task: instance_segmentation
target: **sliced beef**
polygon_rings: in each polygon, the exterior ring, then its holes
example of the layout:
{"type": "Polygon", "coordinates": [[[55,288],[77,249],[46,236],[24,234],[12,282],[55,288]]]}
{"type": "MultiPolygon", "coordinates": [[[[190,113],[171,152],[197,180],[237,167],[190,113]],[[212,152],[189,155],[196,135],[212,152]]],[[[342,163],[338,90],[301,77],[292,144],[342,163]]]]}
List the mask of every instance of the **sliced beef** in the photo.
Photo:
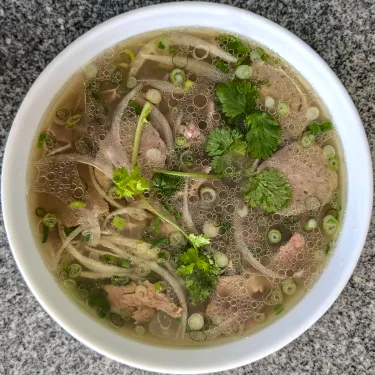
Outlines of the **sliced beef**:
{"type": "Polygon", "coordinates": [[[180,317],[183,310],[182,308],[174,304],[166,294],[156,291],[153,284],[146,280],[138,284],[142,288],[138,288],[138,292],[136,293],[137,285],[133,282],[126,286],[117,286],[107,285],[103,287],[107,292],[109,301],[112,306],[117,309],[121,309],[129,307],[146,307],[162,311],[174,318],[180,317]]]}
{"type": "Polygon", "coordinates": [[[266,168],[276,168],[285,175],[292,188],[292,199],[288,207],[279,213],[285,215],[295,215],[300,214],[308,210],[313,209],[326,204],[332,200],[332,190],[338,186],[338,178],[337,173],[329,168],[328,161],[324,155],[320,146],[316,145],[306,148],[302,147],[299,143],[296,142],[281,149],[270,158],[260,165],[259,171],[266,168]]]}

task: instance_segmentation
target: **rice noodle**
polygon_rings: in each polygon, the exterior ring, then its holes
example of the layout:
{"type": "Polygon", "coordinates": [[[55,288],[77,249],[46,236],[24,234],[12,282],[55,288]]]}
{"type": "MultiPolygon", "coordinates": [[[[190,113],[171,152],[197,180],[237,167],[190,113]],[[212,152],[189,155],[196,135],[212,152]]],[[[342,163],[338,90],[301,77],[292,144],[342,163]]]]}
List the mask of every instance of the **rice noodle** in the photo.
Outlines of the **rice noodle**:
{"type": "MultiPolygon", "coordinates": [[[[208,51],[214,55],[228,62],[237,62],[237,59],[219,47],[194,36],[173,32],[173,34],[164,36],[169,39],[170,43],[176,45],[182,44],[196,48],[200,47],[208,51]]],[[[159,35],[159,36],[151,40],[144,45],[139,52],[134,62],[132,63],[129,75],[134,76],[136,75],[143,64],[145,60],[143,56],[145,54],[156,52],[156,42],[164,35],[159,35]]]]}
{"type": "Polygon", "coordinates": [[[100,255],[113,254],[113,252],[109,250],[108,251],[100,250],[90,246],[86,245],[87,246],[84,246],[85,251],[86,250],[94,253],[100,255]]]}
{"type": "Polygon", "coordinates": [[[118,203],[113,199],[109,197],[101,187],[97,181],[95,176],[94,173],[93,167],[90,166],[89,169],[90,176],[94,187],[100,196],[105,200],[111,205],[117,208],[123,208],[123,206],[118,203]]]}
{"type": "Polygon", "coordinates": [[[124,112],[129,103],[130,100],[142,89],[143,85],[144,84],[139,84],[131,91],[124,97],[118,105],[114,113],[113,118],[111,130],[112,133],[113,131],[114,140],[119,142],[119,135],[121,119],[124,112]]]}
{"type": "Polygon", "coordinates": [[[119,271],[114,274],[113,272],[102,272],[86,271],[82,271],[80,276],[84,278],[95,279],[102,278],[106,278],[114,276],[125,276],[135,281],[141,280],[141,277],[131,274],[128,271],[124,270],[123,271],[119,271]]]}
{"type": "MultiPolygon", "coordinates": [[[[64,246],[70,254],[82,265],[89,269],[93,271],[110,273],[113,275],[117,275],[120,273],[127,276],[132,277],[133,274],[131,272],[124,270],[124,268],[103,264],[87,257],[78,252],[76,248],[69,244],[71,240],[68,241],[68,238],[70,235],[66,238],[63,227],[60,221],[58,221],[58,224],[60,237],[64,245],[67,241],[67,245],[64,246]]],[[[72,234],[81,227],[70,233],[72,234]]]]}
{"type": "Polygon", "coordinates": [[[105,228],[109,220],[115,216],[120,216],[125,214],[128,215],[134,219],[139,221],[143,221],[151,217],[149,213],[145,211],[145,209],[138,205],[138,206],[134,204],[131,204],[126,207],[122,207],[117,210],[111,212],[105,219],[103,226],[105,228]]]}
{"type": "Polygon", "coordinates": [[[72,147],[72,144],[70,143],[67,144],[58,148],[54,150],[49,153],[48,152],[48,156],[54,155],[56,154],[64,151],[67,150],[72,147]]]}
{"type": "MultiPolygon", "coordinates": [[[[229,76],[210,64],[204,61],[201,61],[190,58],[188,58],[188,63],[186,69],[195,73],[200,76],[204,76],[215,82],[224,82],[228,80],[229,76]]],[[[173,60],[173,56],[154,55],[148,54],[144,54],[143,57],[145,59],[155,61],[170,66],[174,66],[173,60]]]]}
{"type": "Polygon", "coordinates": [[[122,147],[121,143],[118,136],[110,131],[105,138],[100,144],[100,150],[103,150],[104,155],[109,158],[109,159],[117,168],[124,167],[130,170],[130,163],[128,158],[122,147]]]}
{"type": "MultiPolygon", "coordinates": [[[[281,276],[263,265],[254,257],[243,239],[240,234],[239,236],[237,233],[234,237],[236,246],[243,256],[248,263],[266,276],[278,279],[285,279],[286,276],[281,276]]],[[[243,228],[240,222],[239,221],[235,224],[237,224],[237,230],[238,234],[243,232],[243,228]]]]}
{"type": "Polygon", "coordinates": [[[56,270],[59,264],[61,257],[62,254],[65,249],[68,248],[71,241],[85,229],[85,225],[81,225],[78,227],[67,236],[66,236],[62,225],[60,221],[58,219],[58,226],[60,237],[62,241],[62,244],[56,254],[56,256],[54,262],[53,269],[56,270]]]}
{"type": "Polygon", "coordinates": [[[149,259],[155,260],[157,256],[157,248],[150,249],[151,244],[139,240],[135,240],[130,238],[112,236],[108,236],[100,241],[100,245],[106,247],[119,254],[125,254],[125,250],[119,248],[115,245],[124,246],[135,256],[141,257],[142,259],[151,260],[149,259]],[[121,238],[122,242],[117,240],[121,238]]]}
{"type": "MultiPolygon", "coordinates": [[[[150,103],[151,107],[151,112],[149,116],[150,121],[152,125],[158,132],[163,140],[166,144],[167,150],[169,151],[173,150],[174,146],[172,130],[170,125],[168,121],[160,111],[157,107],[150,103]]],[[[143,106],[146,101],[143,100],[138,100],[143,106]]]]}
{"type": "Polygon", "coordinates": [[[191,233],[197,234],[198,233],[197,229],[196,229],[191,215],[188,206],[188,195],[189,179],[186,179],[185,183],[183,199],[183,207],[182,212],[183,220],[185,221],[188,231],[191,233]]]}
{"type": "Polygon", "coordinates": [[[93,215],[87,210],[85,210],[85,212],[90,229],[90,235],[88,243],[92,246],[97,246],[100,240],[101,234],[101,230],[99,220],[97,216],[93,215]]]}
{"type": "Polygon", "coordinates": [[[129,250],[121,249],[112,243],[108,241],[104,240],[100,240],[100,245],[110,250],[110,252],[122,257],[133,256],[133,253],[129,250]]]}

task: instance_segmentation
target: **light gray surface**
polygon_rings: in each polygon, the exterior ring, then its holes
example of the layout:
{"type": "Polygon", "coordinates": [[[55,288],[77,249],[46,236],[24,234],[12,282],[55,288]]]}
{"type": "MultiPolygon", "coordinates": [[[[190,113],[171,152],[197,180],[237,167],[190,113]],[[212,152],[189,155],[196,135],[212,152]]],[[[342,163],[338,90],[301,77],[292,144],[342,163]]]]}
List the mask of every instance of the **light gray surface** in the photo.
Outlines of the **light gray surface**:
{"type": "MultiPolygon", "coordinates": [[[[94,26],[120,13],[139,7],[156,3],[147,1],[29,0],[0,0],[0,156],[2,161],[5,141],[18,107],[33,82],[51,60],[67,45],[94,26]]],[[[373,155],[375,151],[375,6],[373,0],[257,0],[239,1],[222,1],[263,15],[285,27],[304,40],[321,55],[342,81],[354,100],[364,123],[373,155]]],[[[332,307],[311,329],[285,348],[274,354],[253,364],[234,370],[235,374],[346,374],[375,374],[375,232],[372,224],[365,248],[354,274],[344,291],[332,307]]],[[[109,360],[85,347],[66,333],[44,312],[26,286],[11,255],[1,220],[0,227],[0,374],[91,374],[128,374],[141,372],[109,360]]]]}

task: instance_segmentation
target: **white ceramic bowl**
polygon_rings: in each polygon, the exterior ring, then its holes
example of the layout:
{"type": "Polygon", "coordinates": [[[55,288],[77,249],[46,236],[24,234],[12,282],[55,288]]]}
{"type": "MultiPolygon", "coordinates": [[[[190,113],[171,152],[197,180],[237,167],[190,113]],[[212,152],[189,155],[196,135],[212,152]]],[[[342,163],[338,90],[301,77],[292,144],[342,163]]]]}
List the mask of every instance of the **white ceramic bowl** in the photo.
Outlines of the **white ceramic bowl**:
{"type": "Polygon", "coordinates": [[[323,60],[301,40],[281,27],[266,19],[246,11],[218,4],[188,2],[159,5],[136,10],[114,18],[93,29],[74,42],[53,60],[36,81],[25,98],[13,123],[4,158],[2,181],[2,200],[5,223],[9,241],[18,266],[29,287],[46,311],[73,336],[91,348],[113,359],[135,367],[159,372],[195,374],[229,369],[255,361],[281,348],[299,336],[323,315],[342,291],[353,271],[365,241],[371,213],[373,189],[371,162],[367,141],[359,116],[349,96],[340,82],[323,60]],[[321,277],[309,293],[286,315],[256,334],[221,346],[199,349],[168,349],[141,344],[120,336],[89,318],[63,293],[43,263],[33,238],[29,222],[26,198],[27,190],[26,181],[27,163],[37,127],[50,102],[73,73],[100,52],[122,40],[147,31],[182,26],[197,26],[219,28],[251,38],[271,48],[292,64],[311,84],[327,107],[340,135],[345,155],[347,171],[347,206],[342,232],[333,256],[321,277]]]}

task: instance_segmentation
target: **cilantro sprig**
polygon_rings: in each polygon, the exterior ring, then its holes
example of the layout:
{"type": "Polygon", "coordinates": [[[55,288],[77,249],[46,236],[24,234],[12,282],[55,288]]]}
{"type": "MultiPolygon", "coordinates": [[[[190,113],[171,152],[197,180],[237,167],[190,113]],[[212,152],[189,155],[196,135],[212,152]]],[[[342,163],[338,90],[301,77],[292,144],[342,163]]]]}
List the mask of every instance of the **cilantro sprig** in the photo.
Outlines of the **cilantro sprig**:
{"type": "Polygon", "coordinates": [[[209,240],[202,235],[196,236],[191,234],[189,237],[190,242],[195,246],[189,248],[183,253],[180,256],[178,260],[178,267],[177,272],[185,281],[185,286],[189,293],[189,297],[192,303],[195,304],[205,301],[209,296],[211,292],[215,289],[217,282],[217,277],[221,270],[216,266],[214,261],[210,255],[206,254],[198,249],[199,247],[209,243],[209,240]]]}
{"type": "Polygon", "coordinates": [[[149,189],[149,183],[141,174],[139,166],[135,166],[130,172],[124,167],[119,168],[115,169],[113,176],[113,180],[116,186],[116,195],[120,198],[130,198],[134,199],[135,196],[138,195],[144,191],[149,189]]]}
{"type": "MultiPolygon", "coordinates": [[[[245,129],[248,153],[252,156],[259,159],[265,159],[272,155],[276,150],[280,142],[281,134],[281,129],[276,119],[268,114],[256,111],[256,104],[259,94],[258,88],[249,82],[243,81],[233,81],[217,85],[215,90],[216,96],[222,107],[223,112],[227,118],[229,124],[237,124],[242,123],[245,129]]],[[[228,159],[214,162],[216,166],[222,167],[227,165],[228,159]]]]}

